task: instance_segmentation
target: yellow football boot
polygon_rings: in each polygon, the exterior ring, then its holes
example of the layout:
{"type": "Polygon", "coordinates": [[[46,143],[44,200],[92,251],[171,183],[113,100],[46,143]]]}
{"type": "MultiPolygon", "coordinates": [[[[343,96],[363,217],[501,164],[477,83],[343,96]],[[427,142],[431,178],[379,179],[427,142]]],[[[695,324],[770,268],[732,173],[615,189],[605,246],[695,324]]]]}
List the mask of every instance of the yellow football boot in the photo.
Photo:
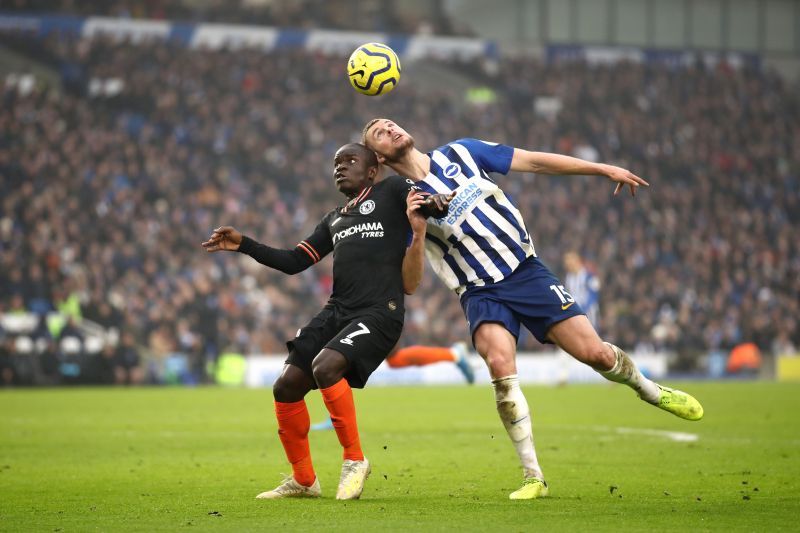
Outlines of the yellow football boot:
{"type": "Polygon", "coordinates": [[[661,409],[669,412],[681,418],[692,421],[700,420],[704,414],[703,406],[692,396],[685,392],[658,385],[660,392],[658,403],[654,404],[661,409]]]}
{"type": "Polygon", "coordinates": [[[524,500],[541,498],[547,496],[549,492],[548,486],[544,480],[536,478],[525,478],[522,487],[509,495],[509,498],[513,500],[524,500]]]}

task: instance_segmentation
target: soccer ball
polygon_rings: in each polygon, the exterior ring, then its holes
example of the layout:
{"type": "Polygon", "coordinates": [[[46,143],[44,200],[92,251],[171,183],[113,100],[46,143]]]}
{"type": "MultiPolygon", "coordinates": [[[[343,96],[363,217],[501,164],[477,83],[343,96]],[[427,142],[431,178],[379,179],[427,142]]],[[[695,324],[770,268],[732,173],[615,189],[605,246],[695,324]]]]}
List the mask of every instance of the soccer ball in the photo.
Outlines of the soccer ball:
{"type": "Polygon", "coordinates": [[[389,47],[380,43],[367,43],[358,47],[350,56],[347,66],[349,79],[352,86],[359,92],[366,95],[374,96],[388,93],[396,86],[400,79],[401,67],[399,60],[395,52],[389,47]]]}

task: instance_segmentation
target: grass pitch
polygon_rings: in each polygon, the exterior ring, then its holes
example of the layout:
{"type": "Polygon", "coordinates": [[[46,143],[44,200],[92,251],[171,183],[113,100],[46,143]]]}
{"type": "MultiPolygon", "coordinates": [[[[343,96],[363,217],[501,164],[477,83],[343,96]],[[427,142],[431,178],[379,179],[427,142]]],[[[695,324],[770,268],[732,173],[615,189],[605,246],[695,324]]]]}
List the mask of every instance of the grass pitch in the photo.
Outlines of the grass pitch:
{"type": "MultiPolygon", "coordinates": [[[[704,403],[707,418],[697,423],[684,422],[638,401],[630,390],[620,386],[525,387],[533,411],[537,449],[551,488],[551,498],[534,501],[509,501],[508,495],[521,481],[516,457],[495,411],[489,387],[407,388],[373,388],[355,392],[363,446],[374,468],[361,501],[338,502],[334,498],[342,458],[334,432],[311,433],[311,447],[324,495],[320,500],[255,501],[256,493],[274,487],[289,470],[277,437],[270,390],[212,389],[77,389],[0,391],[0,531],[111,531],[420,530],[461,531],[600,530],[797,530],[800,504],[800,386],[765,383],[684,384],[704,403]]],[[[307,400],[314,420],[322,420],[326,412],[317,392],[307,400]]]]}

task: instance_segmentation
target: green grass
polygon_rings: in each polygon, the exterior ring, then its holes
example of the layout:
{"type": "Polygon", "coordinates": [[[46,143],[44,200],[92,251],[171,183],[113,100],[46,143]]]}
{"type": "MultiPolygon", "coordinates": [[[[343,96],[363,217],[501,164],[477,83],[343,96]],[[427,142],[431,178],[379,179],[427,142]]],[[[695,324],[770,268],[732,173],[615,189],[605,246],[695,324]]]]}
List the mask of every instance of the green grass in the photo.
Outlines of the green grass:
{"type": "MultiPolygon", "coordinates": [[[[797,530],[800,509],[800,386],[766,383],[686,384],[704,404],[707,418],[697,423],[684,422],[638,401],[632,392],[620,386],[526,387],[526,393],[533,410],[539,457],[551,486],[550,499],[514,503],[506,498],[521,480],[515,455],[495,412],[489,387],[410,388],[372,388],[356,393],[363,447],[375,466],[361,501],[340,502],[333,499],[340,467],[340,448],[333,432],[312,433],[312,450],[324,497],[320,500],[255,501],[256,493],[274,487],[289,470],[277,437],[270,390],[194,389],[89,389],[0,391],[0,531],[33,531],[350,530],[530,531],[534,529],[555,530],[797,530]],[[689,432],[700,436],[696,442],[678,442],[638,429],[689,432]]],[[[317,393],[310,394],[308,403],[314,419],[323,419],[325,411],[317,393]]]]}

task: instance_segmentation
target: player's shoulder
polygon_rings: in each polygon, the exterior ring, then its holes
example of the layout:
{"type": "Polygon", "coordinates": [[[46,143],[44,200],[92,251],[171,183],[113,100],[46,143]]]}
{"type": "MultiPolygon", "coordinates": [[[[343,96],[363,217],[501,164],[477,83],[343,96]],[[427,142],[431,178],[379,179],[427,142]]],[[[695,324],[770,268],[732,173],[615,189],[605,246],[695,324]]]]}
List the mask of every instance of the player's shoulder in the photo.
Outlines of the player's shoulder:
{"type": "Polygon", "coordinates": [[[409,183],[413,185],[413,180],[397,175],[392,175],[383,178],[378,184],[385,183],[392,185],[403,184],[409,183]]]}
{"type": "Polygon", "coordinates": [[[464,137],[452,141],[443,146],[451,147],[455,145],[459,145],[471,150],[481,150],[493,147],[498,146],[498,143],[492,142],[470,137],[464,137]]]}
{"type": "Polygon", "coordinates": [[[328,225],[336,218],[334,217],[340,216],[343,206],[339,206],[333,209],[332,209],[325,214],[322,219],[321,222],[328,225]]]}
{"type": "Polygon", "coordinates": [[[393,175],[381,179],[376,186],[380,185],[388,190],[395,190],[406,191],[415,185],[414,180],[403,176],[393,175]]]}

